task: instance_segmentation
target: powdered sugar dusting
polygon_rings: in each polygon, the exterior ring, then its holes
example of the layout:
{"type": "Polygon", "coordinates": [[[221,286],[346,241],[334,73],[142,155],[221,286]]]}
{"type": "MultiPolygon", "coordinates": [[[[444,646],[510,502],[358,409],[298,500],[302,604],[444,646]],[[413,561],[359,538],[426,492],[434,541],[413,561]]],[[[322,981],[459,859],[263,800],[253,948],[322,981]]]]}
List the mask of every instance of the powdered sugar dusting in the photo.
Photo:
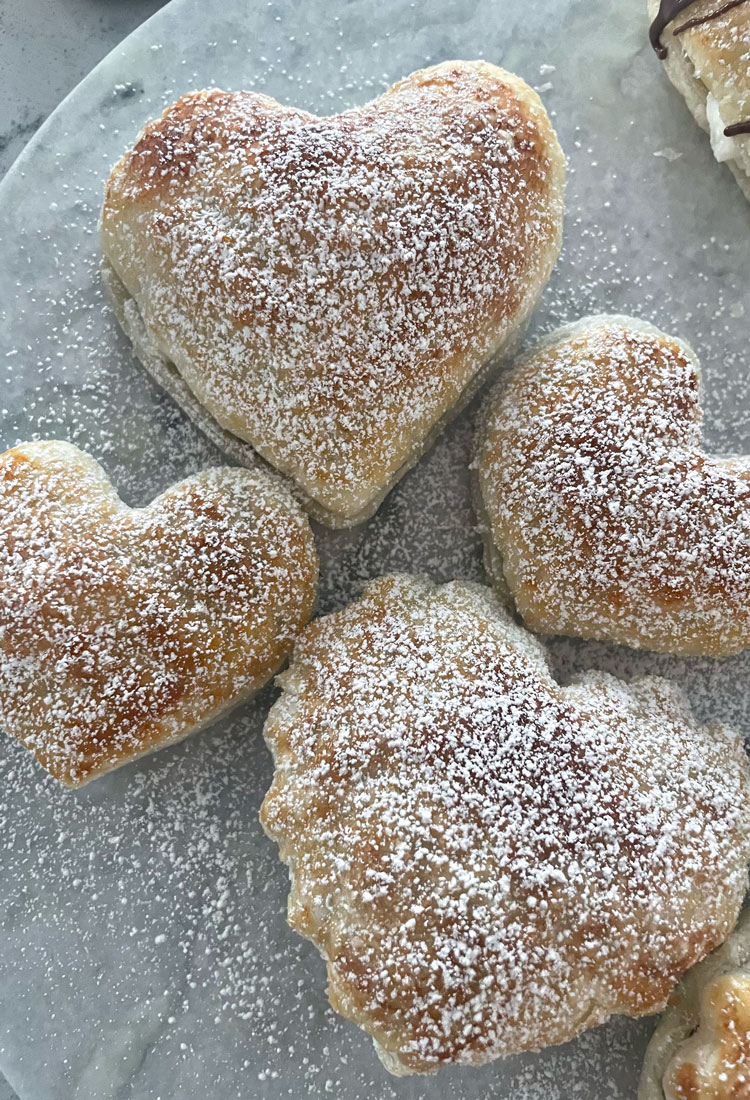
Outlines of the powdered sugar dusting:
{"type": "MultiPolygon", "coordinates": [[[[0,230],[4,245],[1,277],[9,323],[0,326],[3,445],[38,437],[70,439],[97,456],[127,503],[146,504],[171,483],[224,459],[135,363],[101,292],[98,220],[106,176],[143,124],[191,88],[250,88],[320,115],[362,105],[406,73],[450,56],[486,57],[536,83],[540,63],[556,65],[547,108],[569,160],[565,248],[533,323],[537,333],[588,313],[614,310],[644,317],[688,339],[703,361],[706,445],[720,453],[750,451],[746,325],[749,308],[747,206],[728,170],[722,170],[646,44],[647,16],[637,5],[506,0],[348,1],[298,4],[280,0],[255,6],[249,21],[247,0],[173,0],[139,38],[124,44],[49,126],[32,154],[1,187],[0,230]],[[666,147],[683,153],[674,164],[650,154],[666,147]]],[[[249,707],[178,746],[99,780],[71,797],[56,786],[15,741],[0,738],[2,908],[0,912],[0,1065],[25,1099],[54,1100],[74,1090],[85,1065],[98,1064],[97,1100],[126,1075],[117,1098],[204,1094],[239,1100],[334,1096],[343,1100],[631,1100],[652,1021],[618,1017],[567,1045],[489,1065],[399,1082],[385,1075],[366,1035],[328,1009],[323,965],[314,948],[284,926],[288,875],[257,826],[257,813],[272,772],[259,734],[274,693],[270,687],[249,707]],[[129,1045],[131,1060],[123,1071],[122,1044],[129,1045]]],[[[322,560],[321,611],[335,610],[359,595],[363,581],[390,570],[423,571],[437,579],[485,579],[469,488],[474,414],[470,411],[449,427],[364,527],[345,532],[315,531],[322,560]]],[[[657,672],[681,682],[700,718],[717,715],[748,731],[750,652],[720,661],[674,658],[557,638],[548,643],[555,669],[565,678],[593,666],[627,678],[657,672]]]]}
{"type": "Polygon", "coordinates": [[[3,729],[23,742],[58,780],[74,787],[122,763],[187,735],[262,686],[288,653],[313,608],[317,563],[309,525],[282,486],[255,472],[216,468],[174,486],[147,509],[133,510],[122,505],[98,464],[68,443],[26,444],[5,453],[0,461],[0,711],[3,729]]]}
{"type": "Polygon", "coordinates": [[[373,582],[360,603],[313,625],[300,641],[265,730],[278,767],[262,816],[291,871],[290,922],[319,946],[327,960],[332,1004],[373,1034],[387,1068],[428,1072],[450,1063],[471,1063],[567,1040],[615,1012],[637,1015],[660,1009],[678,975],[731,929],[746,886],[750,777],[741,744],[730,730],[697,726],[679,689],[664,681],[642,680],[630,685],[590,672],[562,690],[552,681],[539,643],[513,624],[485,589],[453,583],[442,588],[402,576],[373,582]]]}
{"type": "Polygon", "coordinates": [[[559,253],[564,169],[561,152],[539,100],[521,80],[483,63],[453,62],[413,74],[375,102],[323,120],[253,93],[203,92],[184,97],[148,127],[111,175],[103,216],[104,246],[108,259],[138,306],[150,337],[220,424],[251,444],[337,522],[352,523],[370,513],[402,470],[418,456],[491,354],[523,328],[559,253]]]}
{"type": "Polygon", "coordinates": [[[655,330],[626,318],[593,318],[551,336],[488,401],[486,420],[478,440],[479,477],[491,569],[509,590],[528,625],[547,633],[565,633],[686,654],[727,654],[750,644],[750,465],[747,459],[719,460],[707,456],[702,449],[698,366],[691,351],[655,330]]]}

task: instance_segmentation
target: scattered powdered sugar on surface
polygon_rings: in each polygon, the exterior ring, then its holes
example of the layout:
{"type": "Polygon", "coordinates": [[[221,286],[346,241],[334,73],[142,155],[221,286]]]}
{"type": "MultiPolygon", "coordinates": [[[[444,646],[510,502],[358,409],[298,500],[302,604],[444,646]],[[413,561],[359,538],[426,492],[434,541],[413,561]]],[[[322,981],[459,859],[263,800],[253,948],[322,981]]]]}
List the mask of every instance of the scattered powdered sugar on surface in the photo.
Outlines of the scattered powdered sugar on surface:
{"type": "Polygon", "coordinates": [[[320,946],[329,961],[329,985],[336,1004],[378,1039],[387,1065],[425,1072],[453,1062],[468,1064],[566,1039],[618,1011],[638,1015],[658,1007],[691,957],[697,960],[731,928],[747,883],[750,775],[742,746],[733,732],[695,725],[680,691],[665,681],[641,680],[631,686],[592,672],[562,690],[551,680],[539,644],[515,625],[485,589],[452,584],[439,588],[403,575],[372,583],[361,602],[316,623],[299,643],[266,729],[278,769],[262,815],[291,869],[291,923],[320,946]]]}
{"type": "MultiPolygon", "coordinates": [[[[141,46],[130,42],[42,136],[32,159],[20,164],[0,201],[6,327],[0,329],[3,440],[8,446],[33,437],[70,439],[100,459],[127,503],[145,504],[170,484],[222,458],[135,364],[100,290],[97,222],[106,175],[146,121],[191,88],[248,88],[320,114],[363,103],[412,70],[451,57],[486,57],[535,83],[541,62],[556,66],[548,108],[569,160],[565,249],[535,320],[536,332],[602,310],[632,313],[690,341],[703,363],[706,445],[719,453],[750,451],[745,317],[749,308],[747,210],[733,179],[721,169],[646,45],[646,15],[634,20],[632,5],[517,4],[470,0],[330,6],[323,19],[314,5],[260,7],[250,22],[244,0],[212,6],[173,3],[141,46]],[[675,163],[652,154],[669,147],[684,153],[675,163]]],[[[255,702],[197,737],[67,795],[9,738],[1,743],[0,1066],[26,1100],[62,1100],[84,1079],[96,1100],[201,1095],[271,1098],[332,1095],[345,1100],[603,1100],[631,1100],[651,1021],[614,1020],[565,1046],[427,1079],[389,1080],[367,1037],[327,1008],[324,967],[313,948],[284,926],[288,877],[256,819],[273,771],[259,731],[276,691],[268,687],[255,702]]],[[[322,562],[320,610],[327,613],[359,595],[364,580],[395,569],[425,572],[438,580],[484,577],[469,489],[474,404],[392,492],[370,524],[349,532],[316,531],[322,562]]],[[[602,668],[624,678],[656,672],[683,684],[701,721],[714,715],[750,731],[747,654],[720,661],[666,658],[599,644],[554,639],[549,649],[563,681],[584,668],[602,668]]]]}

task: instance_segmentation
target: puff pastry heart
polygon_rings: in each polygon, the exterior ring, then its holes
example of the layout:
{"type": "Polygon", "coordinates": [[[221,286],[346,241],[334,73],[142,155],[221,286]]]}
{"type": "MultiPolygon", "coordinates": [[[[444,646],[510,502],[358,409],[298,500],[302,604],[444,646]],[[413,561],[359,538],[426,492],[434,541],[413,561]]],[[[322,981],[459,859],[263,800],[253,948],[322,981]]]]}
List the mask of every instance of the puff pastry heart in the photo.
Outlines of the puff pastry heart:
{"type": "Polygon", "coordinates": [[[197,474],[170,488],[145,509],[130,509],[120,500],[99,464],[78,449],[61,441],[23,444],[0,456],[0,726],[28,747],[54,777],[67,786],[77,786],[141,755],[183,738],[261,687],[278,667],[313,609],[317,571],[317,558],[308,521],[285,488],[268,474],[220,467],[197,474]]]}
{"type": "Polygon", "coordinates": [[[393,1072],[432,1072],[447,1064],[470,1064],[567,1040],[615,1013],[639,1015],[660,1010],[679,975],[731,932],[745,890],[750,849],[750,774],[740,738],[720,724],[698,725],[678,687],[654,678],[628,684],[592,671],[563,688],[553,679],[540,643],[514,623],[486,588],[457,582],[440,587],[401,575],[372,582],[361,601],[310,625],[299,640],[264,730],[277,765],[261,818],[290,868],[289,922],[318,946],[326,959],[332,1006],[370,1032],[386,1065],[393,1072]]]}
{"type": "Polygon", "coordinates": [[[720,656],[738,651],[750,645],[750,459],[743,457],[721,459],[705,454],[701,444],[700,371],[692,349],[646,324],[624,316],[592,317],[553,333],[510,374],[488,399],[477,440],[478,504],[485,538],[487,567],[500,591],[509,595],[528,626],[543,633],[570,634],[678,654],[720,656]]]}
{"type": "Polygon", "coordinates": [[[565,160],[540,99],[522,80],[487,63],[455,61],[414,73],[371,104],[322,119],[254,93],[209,91],[187,94],[147,127],[110,175],[102,219],[105,272],[115,308],[143,363],[234,460],[248,464],[257,453],[292,479],[313,515],[334,526],[348,526],[370,517],[386,493],[478,386],[490,359],[520,336],[560,250],[565,160]]]}

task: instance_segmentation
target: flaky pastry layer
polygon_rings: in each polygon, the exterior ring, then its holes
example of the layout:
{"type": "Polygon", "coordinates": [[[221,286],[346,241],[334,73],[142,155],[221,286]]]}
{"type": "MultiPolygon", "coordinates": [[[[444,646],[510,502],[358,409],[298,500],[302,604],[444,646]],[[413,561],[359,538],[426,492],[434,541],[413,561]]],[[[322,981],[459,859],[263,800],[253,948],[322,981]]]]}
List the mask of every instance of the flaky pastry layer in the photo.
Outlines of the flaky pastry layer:
{"type": "Polygon", "coordinates": [[[678,985],[647,1049],[637,1100],[743,1100],[750,1095],[750,911],[745,911],[732,935],[724,945],[690,971],[678,985]]]}
{"type": "MultiPolygon", "coordinates": [[[[697,0],[668,24],[661,41],[668,52],[663,63],[670,80],[684,98],[698,125],[710,135],[715,154],[727,163],[746,197],[750,200],[750,135],[744,134],[728,139],[723,136],[723,129],[734,124],[750,121],[750,2],[740,3],[726,10],[725,0],[697,0]],[[698,24],[681,29],[696,20],[698,24]]],[[[653,20],[659,11],[660,0],[648,0],[649,15],[653,20]]]]}

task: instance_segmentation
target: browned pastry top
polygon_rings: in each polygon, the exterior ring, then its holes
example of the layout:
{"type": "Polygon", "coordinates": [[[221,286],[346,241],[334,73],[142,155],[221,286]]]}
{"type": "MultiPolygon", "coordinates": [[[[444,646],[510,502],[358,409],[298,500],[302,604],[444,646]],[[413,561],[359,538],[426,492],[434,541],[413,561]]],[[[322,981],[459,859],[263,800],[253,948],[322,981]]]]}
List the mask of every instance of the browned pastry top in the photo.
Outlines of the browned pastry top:
{"type": "Polygon", "coordinates": [[[602,639],[676,653],[718,655],[737,651],[750,644],[750,468],[747,459],[717,459],[702,450],[698,365],[690,349],[652,328],[627,318],[594,317],[552,335],[490,399],[478,451],[481,496],[489,537],[500,555],[503,578],[525,622],[535,630],[602,639]]]}
{"type": "Polygon", "coordinates": [[[592,672],[561,688],[551,676],[542,647],[511,620],[485,588],[457,583],[438,588],[411,577],[391,577],[371,583],[360,602],[311,625],[301,637],[265,731],[276,760],[276,775],[261,816],[291,870],[290,922],[318,945],[327,960],[331,1003],[374,1036],[387,1067],[398,1072],[431,1072],[448,1063],[480,1063],[498,1056],[562,1042],[617,1012],[638,1015],[659,1010],[680,974],[730,933],[745,889],[750,837],[748,765],[739,739],[724,727],[696,723],[679,688],[657,679],[627,684],[592,672]]]}
{"type": "Polygon", "coordinates": [[[454,404],[485,358],[531,310],[560,248],[564,160],[539,98],[521,80],[486,63],[451,62],[415,73],[366,106],[322,119],[254,93],[210,91],[187,94],[147,127],[110,176],[103,214],[104,252],[141,311],[151,337],[218,423],[254,445],[274,466],[295,478],[306,494],[340,516],[355,515],[388,484],[454,404]]]}
{"type": "Polygon", "coordinates": [[[145,509],[129,509],[119,499],[100,467],[79,449],[63,443],[29,443],[0,456],[0,725],[30,748],[38,759],[60,782],[73,786],[186,734],[260,686],[275,671],[313,609],[318,561],[308,523],[286,491],[266,475],[220,467],[194,476],[169,489],[145,509]]]}

